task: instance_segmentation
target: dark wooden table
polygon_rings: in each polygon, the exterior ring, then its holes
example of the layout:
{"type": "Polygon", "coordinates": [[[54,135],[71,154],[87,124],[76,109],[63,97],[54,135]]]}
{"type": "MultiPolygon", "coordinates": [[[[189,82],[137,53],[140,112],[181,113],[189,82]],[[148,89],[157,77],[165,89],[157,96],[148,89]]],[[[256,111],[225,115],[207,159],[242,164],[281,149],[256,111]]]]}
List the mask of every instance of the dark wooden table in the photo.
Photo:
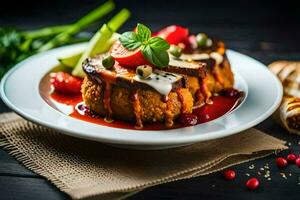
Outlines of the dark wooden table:
{"type": "MultiPolygon", "coordinates": [[[[133,13],[132,19],[121,30],[131,29],[138,21],[147,24],[156,30],[165,25],[172,24],[179,24],[187,26],[194,33],[201,31],[224,39],[228,47],[253,57],[267,65],[273,61],[283,59],[300,61],[300,20],[295,2],[287,1],[278,3],[271,1],[249,1],[203,2],[199,1],[195,2],[191,1],[183,5],[181,1],[153,1],[149,2],[135,1],[117,1],[119,7],[127,6],[133,13]]],[[[285,170],[280,170],[275,166],[275,155],[233,167],[237,174],[237,179],[233,181],[225,181],[220,172],[211,175],[165,184],[147,189],[128,199],[274,199],[299,199],[300,189],[300,169],[293,165],[289,165],[285,170]],[[250,192],[245,189],[245,182],[249,178],[246,174],[257,177],[262,184],[258,190],[250,192]],[[271,174],[271,180],[267,180],[263,175],[258,175],[260,168],[269,163],[271,174]],[[254,163],[255,169],[248,169],[254,163]],[[286,174],[286,179],[282,177],[282,173],[286,174]]],[[[31,0],[22,2],[12,0],[0,7],[0,25],[12,25],[24,28],[32,28],[55,24],[72,22],[100,3],[96,0],[76,1],[69,2],[61,0],[45,1],[42,6],[40,1],[31,0]]],[[[26,169],[3,150],[0,149],[0,199],[68,199],[67,195],[61,192],[42,177],[26,169]]],[[[300,137],[289,134],[270,118],[259,124],[256,128],[276,137],[287,141],[290,149],[279,154],[284,156],[291,152],[300,154],[300,137]]],[[[0,113],[11,111],[0,100],[0,113]]]]}

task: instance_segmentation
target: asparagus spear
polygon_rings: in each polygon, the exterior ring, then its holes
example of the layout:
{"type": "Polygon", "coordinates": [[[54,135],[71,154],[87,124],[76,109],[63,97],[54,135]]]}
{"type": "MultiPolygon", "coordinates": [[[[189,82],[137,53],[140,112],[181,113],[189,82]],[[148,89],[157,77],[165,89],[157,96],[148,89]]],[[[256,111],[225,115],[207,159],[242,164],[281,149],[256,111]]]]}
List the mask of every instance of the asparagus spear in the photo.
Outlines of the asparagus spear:
{"type": "Polygon", "coordinates": [[[103,5],[99,7],[85,16],[80,20],[73,24],[56,26],[43,28],[36,30],[29,31],[25,31],[21,32],[16,29],[14,29],[7,27],[0,27],[0,80],[5,73],[12,67],[17,63],[32,55],[36,54],[41,47],[41,51],[61,45],[71,43],[78,42],[81,40],[85,41],[88,39],[83,37],[76,38],[72,37],[80,30],[86,27],[96,20],[105,15],[109,12],[114,9],[115,5],[113,1],[110,0],[103,5]],[[49,42],[49,37],[53,37],[54,36],[53,40],[49,42]]]}
{"type": "MultiPolygon", "coordinates": [[[[73,54],[58,58],[59,63],[66,67],[73,68],[76,66],[84,51],[83,51],[73,54]]],[[[118,40],[119,36],[119,34],[118,33],[114,33],[112,37],[108,40],[107,45],[107,49],[105,51],[109,49],[116,40],[118,40]]]]}
{"type": "Polygon", "coordinates": [[[109,0],[104,4],[100,6],[88,14],[72,25],[67,29],[63,32],[57,35],[52,39],[48,42],[39,48],[38,52],[42,52],[48,50],[65,42],[73,35],[90,24],[91,23],[101,18],[106,15],[110,12],[115,8],[115,3],[111,0],[109,0]]]}
{"type": "Polygon", "coordinates": [[[125,22],[130,16],[130,12],[126,9],[122,9],[119,13],[112,18],[108,23],[103,25],[96,33],[92,38],[89,43],[86,49],[83,53],[76,65],[72,73],[75,76],[84,77],[84,73],[82,69],[82,62],[87,58],[106,51],[109,49],[111,44],[109,43],[110,39],[115,31],[117,31],[125,22]]]}
{"type": "Polygon", "coordinates": [[[74,68],[77,63],[81,57],[83,52],[81,52],[74,54],[66,56],[68,57],[58,58],[58,60],[62,65],[67,67],[74,68]]]}
{"type": "Polygon", "coordinates": [[[71,28],[73,26],[71,25],[60,25],[62,26],[57,26],[42,28],[37,30],[29,31],[25,31],[20,33],[22,37],[23,35],[26,40],[32,39],[31,40],[39,38],[44,37],[52,36],[63,32],[71,28]]]}

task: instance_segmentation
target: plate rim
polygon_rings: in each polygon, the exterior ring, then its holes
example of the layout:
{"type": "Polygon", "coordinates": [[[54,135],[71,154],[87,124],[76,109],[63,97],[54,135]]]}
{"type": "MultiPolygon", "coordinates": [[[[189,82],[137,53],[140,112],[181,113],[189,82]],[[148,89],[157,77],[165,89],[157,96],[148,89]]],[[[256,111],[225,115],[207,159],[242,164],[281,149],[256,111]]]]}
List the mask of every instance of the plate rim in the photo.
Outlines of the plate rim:
{"type": "MultiPolygon", "coordinates": [[[[30,116],[26,113],[13,104],[8,98],[5,93],[5,84],[10,76],[18,69],[27,63],[39,57],[41,57],[49,53],[49,52],[61,50],[66,48],[70,48],[76,46],[84,45],[87,43],[82,43],[80,44],[70,45],[54,49],[32,56],[25,60],[19,63],[9,70],[2,79],[0,85],[0,96],[5,104],[11,109],[19,115],[26,119],[30,121],[50,128],[71,136],[100,142],[116,144],[137,145],[175,145],[192,143],[214,139],[229,136],[250,128],[260,123],[271,115],[279,106],[282,98],[283,90],[281,83],[275,75],[270,72],[267,67],[262,67],[264,71],[268,71],[267,73],[270,73],[274,79],[276,83],[276,88],[279,93],[274,102],[272,106],[264,113],[254,120],[246,124],[231,129],[230,134],[225,135],[221,132],[209,135],[206,135],[205,139],[197,137],[194,135],[186,136],[184,141],[176,138],[169,139],[168,141],[162,141],[156,140],[155,142],[151,141],[143,141],[128,139],[118,139],[106,137],[96,137],[83,135],[73,131],[72,133],[65,129],[42,121],[30,116]]],[[[251,57],[235,51],[231,50],[226,50],[229,52],[243,56],[261,65],[265,66],[264,64],[256,60],[251,57]]]]}

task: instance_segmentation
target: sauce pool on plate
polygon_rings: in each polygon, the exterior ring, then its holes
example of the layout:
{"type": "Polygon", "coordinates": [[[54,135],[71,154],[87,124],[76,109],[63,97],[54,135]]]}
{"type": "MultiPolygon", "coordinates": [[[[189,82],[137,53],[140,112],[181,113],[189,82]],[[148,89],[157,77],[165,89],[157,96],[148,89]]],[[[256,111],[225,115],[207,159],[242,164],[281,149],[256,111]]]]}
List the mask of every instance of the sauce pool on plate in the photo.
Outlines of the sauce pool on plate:
{"type": "MultiPolygon", "coordinates": [[[[69,113],[69,116],[74,118],[92,123],[116,128],[133,129],[137,129],[134,124],[125,122],[119,120],[115,120],[109,121],[98,115],[93,113],[83,104],[81,95],[67,95],[56,93],[55,92],[51,94],[51,99],[56,103],[62,104],[69,108],[72,107],[72,112],[69,113]]],[[[211,104],[207,104],[198,108],[194,108],[193,114],[197,119],[197,124],[205,123],[211,121],[220,117],[231,111],[238,106],[241,101],[243,97],[243,93],[236,90],[232,89],[230,94],[225,94],[211,97],[211,104]]],[[[165,130],[186,127],[190,125],[177,122],[170,128],[166,127],[164,123],[145,124],[141,130],[165,130]]]]}

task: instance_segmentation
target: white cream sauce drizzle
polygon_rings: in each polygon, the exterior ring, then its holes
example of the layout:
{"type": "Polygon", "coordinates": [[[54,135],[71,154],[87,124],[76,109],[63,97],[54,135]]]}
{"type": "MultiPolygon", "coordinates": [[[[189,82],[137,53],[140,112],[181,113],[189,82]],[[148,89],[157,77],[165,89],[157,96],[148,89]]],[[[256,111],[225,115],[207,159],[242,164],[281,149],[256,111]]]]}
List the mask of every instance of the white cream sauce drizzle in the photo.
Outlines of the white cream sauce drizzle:
{"type": "Polygon", "coordinates": [[[220,53],[216,52],[212,52],[211,54],[210,52],[210,57],[214,59],[218,65],[222,63],[223,61],[223,57],[220,53]]]}
{"type": "Polygon", "coordinates": [[[211,52],[210,54],[204,53],[187,54],[182,54],[180,57],[180,59],[185,60],[205,60],[211,58],[215,60],[218,65],[222,63],[223,61],[223,57],[220,53],[216,52],[211,52]]]}
{"type": "Polygon", "coordinates": [[[210,58],[209,54],[205,53],[197,53],[193,54],[182,54],[180,57],[180,59],[185,60],[190,60],[188,59],[193,60],[205,60],[210,58]]]}
{"type": "Polygon", "coordinates": [[[182,60],[178,60],[174,58],[171,57],[169,62],[169,66],[172,67],[184,68],[189,69],[199,69],[201,66],[198,64],[190,62],[187,62],[182,60]]]}
{"type": "Polygon", "coordinates": [[[162,71],[158,70],[154,70],[154,71],[148,78],[144,79],[139,76],[140,75],[135,75],[133,78],[133,80],[144,83],[150,86],[156,90],[158,92],[163,95],[168,95],[172,89],[172,84],[182,78],[182,76],[178,74],[167,72],[162,71]]]}

